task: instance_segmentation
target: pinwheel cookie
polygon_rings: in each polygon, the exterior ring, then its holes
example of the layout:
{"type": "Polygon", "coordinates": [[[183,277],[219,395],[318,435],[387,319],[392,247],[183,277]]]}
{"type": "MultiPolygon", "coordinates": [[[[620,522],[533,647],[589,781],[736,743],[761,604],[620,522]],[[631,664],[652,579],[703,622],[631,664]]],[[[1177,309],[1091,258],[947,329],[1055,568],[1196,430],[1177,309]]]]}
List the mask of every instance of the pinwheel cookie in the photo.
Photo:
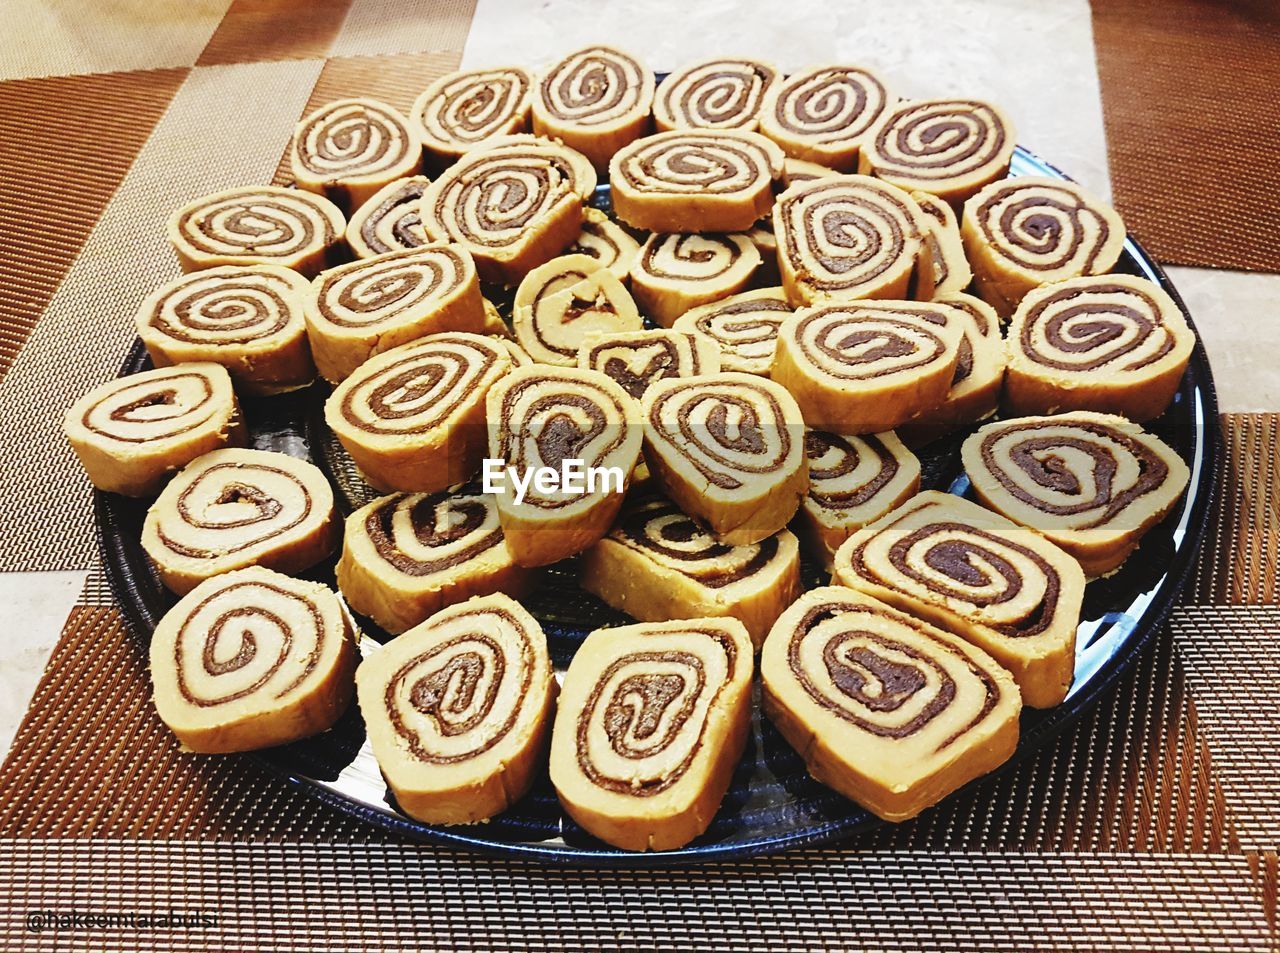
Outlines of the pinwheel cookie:
{"type": "Polygon", "coordinates": [[[357,209],[390,182],[414,174],[422,168],[422,146],[404,116],[387,104],[367,97],[332,101],[303,118],[296,128],[289,156],[294,178],[300,188],[324,195],[347,210],[357,209]]]}
{"type": "Polygon", "coordinates": [[[630,277],[631,290],[642,311],[663,327],[671,327],[677,318],[693,308],[736,294],[746,288],[760,264],[760,255],[748,236],[741,234],[654,234],[644,242],[632,266],[630,277]]]}
{"type": "Polygon", "coordinates": [[[689,129],[732,129],[755,130],[764,99],[780,75],[775,66],[751,59],[717,57],[697,62],[671,73],[658,86],[654,102],[654,120],[658,130],[689,129]]]}
{"type": "Polygon", "coordinates": [[[433,81],[415,102],[409,114],[409,119],[434,167],[444,167],[466,153],[485,147],[498,137],[522,132],[528,127],[533,79],[527,71],[518,67],[497,68],[453,72],[433,81]]]}
{"type": "Polygon", "coordinates": [[[765,98],[760,115],[760,131],[779,144],[788,156],[817,163],[844,172],[855,172],[861,144],[868,131],[893,99],[878,76],[870,71],[853,66],[823,65],[799,71],[776,83],[765,98]]]}
{"type": "Polygon", "coordinates": [[[582,228],[577,238],[566,250],[566,254],[585,254],[597,259],[620,281],[626,281],[640,247],[639,243],[624,229],[609,219],[605,213],[595,208],[584,208],[582,228]]]}
{"type": "Polygon", "coordinates": [[[950,204],[926,192],[916,191],[909,194],[929,220],[925,243],[927,263],[918,268],[911,297],[924,300],[946,297],[963,292],[972,282],[972,271],[966,259],[958,222],[950,204]]]}
{"type": "Polygon", "coordinates": [[[430,243],[422,226],[421,217],[421,199],[430,183],[426,176],[414,176],[393,181],[375,194],[350,216],[346,231],[347,244],[357,258],[369,258],[387,253],[420,247],[430,243]]]}
{"type": "Polygon", "coordinates": [[[578,351],[579,366],[604,373],[622,386],[632,398],[640,399],[651,384],[657,381],[672,378],[684,378],[717,373],[720,369],[719,350],[712,342],[685,332],[661,329],[606,334],[594,338],[578,351]]]}
{"type": "Polygon", "coordinates": [[[686,311],[673,325],[675,330],[689,332],[716,344],[720,350],[722,369],[768,376],[776,348],[778,329],[784,319],[794,313],[780,287],[756,289],[686,311]]]}
{"type": "Polygon", "coordinates": [[[554,259],[530,272],[519,285],[513,308],[512,325],[517,342],[534,361],[565,366],[577,366],[579,350],[595,336],[606,333],[640,331],[642,320],[630,293],[600,260],[586,255],[566,255],[554,259]]]}

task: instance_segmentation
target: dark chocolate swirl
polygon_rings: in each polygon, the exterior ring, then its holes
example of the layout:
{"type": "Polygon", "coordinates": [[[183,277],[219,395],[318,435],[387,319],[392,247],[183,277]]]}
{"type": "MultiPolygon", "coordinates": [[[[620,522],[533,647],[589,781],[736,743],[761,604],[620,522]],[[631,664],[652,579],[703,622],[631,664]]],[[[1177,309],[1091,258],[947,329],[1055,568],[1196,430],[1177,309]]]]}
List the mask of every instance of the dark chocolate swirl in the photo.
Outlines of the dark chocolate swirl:
{"type": "Polygon", "coordinates": [[[421,223],[421,199],[430,183],[423,175],[395,181],[380,191],[353,214],[348,227],[348,240],[358,257],[370,257],[396,251],[417,248],[429,242],[421,223]]]}
{"type": "Polygon", "coordinates": [[[776,86],[774,95],[770,96],[761,120],[762,128],[768,133],[784,139],[800,139],[823,144],[855,142],[867,132],[883,111],[888,101],[888,95],[883,84],[877,76],[861,68],[824,66],[811,68],[791,75],[776,86]]]}
{"type": "Polygon", "coordinates": [[[941,330],[947,323],[946,316],[938,317],[942,307],[925,303],[896,305],[867,302],[811,308],[783,330],[792,354],[817,372],[840,380],[863,381],[906,372],[919,371],[950,361],[955,353],[951,340],[941,330]]]}
{"type": "Polygon", "coordinates": [[[636,265],[642,276],[663,281],[685,282],[712,281],[728,275],[733,270],[754,270],[759,261],[759,256],[749,239],[742,235],[667,234],[651,236],[642,246],[636,265]]]}
{"type": "Polygon", "coordinates": [[[78,402],[79,422],[90,434],[115,442],[142,445],[173,439],[208,426],[217,419],[229,420],[235,403],[223,370],[205,365],[180,365],[176,367],[149,371],[115,380],[104,392],[101,387],[85,401],[78,402]],[[223,374],[224,382],[220,387],[211,377],[211,373],[223,374]]]}
{"type": "Polygon", "coordinates": [[[900,103],[884,116],[862,149],[862,155],[874,174],[907,188],[933,189],[971,185],[975,188],[1005,173],[1015,144],[1003,115],[994,106],[975,100],[926,100],[900,103]]]}
{"type": "Polygon", "coordinates": [[[477,493],[455,494],[421,494],[397,493],[380,499],[364,519],[364,531],[378,556],[400,573],[416,577],[428,576],[450,570],[504,545],[496,507],[491,498],[477,493]]]}
{"type": "Polygon", "coordinates": [[[748,59],[717,58],[699,62],[671,74],[659,85],[654,104],[655,119],[660,129],[693,128],[734,129],[755,127],[764,98],[778,77],[778,73],[771,65],[748,59]]]}
{"type": "Polygon", "coordinates": [[[373,325],[392,323],[404,316],[411,316],[436,303],[443,303],[474,279],[474,264],[456,249],[445,245],[434,245],[357,261],[325,272],[318,282],[314,308],[319,318],[336,326],[347,328],[366,328],[373,325]]]}
{"type": "Polygon", "coordinates": [[[183,251],[196,257],[241,263],[280,260],[287,261],[325,249],[334,243],[342,233],[345,223],[340,211],[324,198],[304,191],[267,186],[251,186],[208,195],[179,210],[170,222],[183,251]]]}
{"type": "Polygon", "coordinates": [[[703,130],[675,130],[639,139],[618,151],[611,164],[610,177],[613,187],[657,195],[754,195],[769,188],[774,178],[781,174],[781,153],[766,139],[751,132],[703,130]]]}
{"type": "Polygon", "coordinates": [[[865,506],[893,482],[900,469],[899,461],[878,435],[846,436],[814,430],[806,431],[805,449],[809,462],[810,489],[809,496],[822,508],[832,510],[848,510],[865,506]]]}
{"type": "Polygon", "coordinates": [[[308,289],[307,283],[294,272],[273,266],[230,266],[192,273],[175,280],[150,298],[140,321],[167,339],[184,344],[219,346],[241,345],[268,340],[302,321],[301,302],[308,289]]]}
{"type": "Polygon", "coordinates": [[[526,70],[516,67],[454,72],[432,83],[416,101],[409,115],[426,147],[450,154],[464,152],[495,137],[517,132],[526,124],[529,109],[532,79],[526,70]]]}
{"type": "Polygon", "coordinates": [[[648,111],[652,85],[643,68],[633,57],[611,47],[595,46],[572,53],[548,69],[542,76],[538,85],[536,108],[545,116],[556,122],[582,126],[598,126],[624,121],[631,115],[648,111]]]}
{"type": "Polygon", "coordinates": [[[749,292],[698,308],[679,318],[674,325],[676,330],[688,331],[713,341],[721,349],[721,362],[723,370],[767,374],[776,349],[778,330],[783,320],[793,313],[780,288],[769,291],[749,292]]]}
{"type": "Polygon", "coordinates": [[[296,167],[319,179],[340,181],[365,176],[373,176],[409,163],[416,165],[419,146],[403,117],[388,105],[367,99],[346,99],[329,103],[302,119],[295,134],[293,156],[296,167]]]}

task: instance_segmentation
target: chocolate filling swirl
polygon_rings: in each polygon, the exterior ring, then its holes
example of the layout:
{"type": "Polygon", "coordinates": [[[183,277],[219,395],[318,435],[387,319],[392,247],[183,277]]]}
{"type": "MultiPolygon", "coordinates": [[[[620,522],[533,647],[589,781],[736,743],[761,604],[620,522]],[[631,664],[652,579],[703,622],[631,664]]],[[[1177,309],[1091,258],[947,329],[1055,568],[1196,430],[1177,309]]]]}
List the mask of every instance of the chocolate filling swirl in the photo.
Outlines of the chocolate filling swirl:
{"type": "Polygon", "coordinates": [[[773,179],[773,173],[763,139],[754,141],[746,134],[675,131],[644,138],[619,152],[611,169],[611,179],[633,191],[658,194],[688,194],[729,195],[757,192],[773,179]]]}
{"type": "Polygon", "coordinates": [[[667,77],[659,87],[655,103],[655,114],[667,127],[712,128],[726,129],[748,127],[755,123],[765,95],[777,78],[777,72],[767,65],[749,60],[720,59],[701,63],[667,77]]]}
{"type": "Polygon", "coordinates": [[[1101,281],[1087,287],[1076,285],[1050,291],[1023,314],[1018,346],[1023,354],[1039,365],[1063,371],[1091,371],[1106,367],[1109,374],[1140,371],[1159,361],[1173,350],[1176,340],[1163,322],[1162,308],[1153,296],[1136,287],[1101,281]]]}
{"type": "Polygon", "coordinates": [[[888,98],[886,90],[878,78],[866,71],[852,67],[832,67],[808,70],[784,80],[774,104],[770,118],[777,129],[791,136],[821,143],[831,143],[855,140],[866,132],[883,111],[888,98]]]}
{"type": "Polygon", "coordinates": [[[932,100],[899,105],[878,127],[869,153],[873,168],[879,175],[925,183],[984,173],[995,175],[1007,160],[1009,135],[999,115],[986,103],[968,100],[932,100]]]}
{"type": "Polygon", "coordinates": [[[824,509],[839,510],[852,509],[865,505],[893,481],[900,468],[898,461],[876,434],[853,438],[811,429],[805,436],[805,450],[810,463],[809,469],[810,483],[809,496],[824,509]],[[849,485],[851,476],[859,469],[866,455],[864,448],[875,458],[875,470],[869,478],[855,485],[849,485]]]}
{"type": "Polygon", "coordinates": [[[446,147],[471,146],[493,137],[514,131],[527,116],[531,79],[525,70],[513,68],[474,71],[456,74],[415,105],[415,116],[428,140],[446,147]]]}
{"type": "Polygon", "coordinates": [[[334,224],[319,198],[300,190],[246,188],[228,193],[219,193],[184,209],[176,219],[176,227],[182,239],[198,252],[213,256],[252,256],[256,258],[289,257],[327,246],[337,238],[334,224]]]}
{"type": "Polygon", "coordinates": [[[424,211],[429,229],[434,235],[487,248],[502,248],[525,239],[527,229],[548,215],[558,204],[571,197],[576,201],[575,172],[567,156],[532,145],[527,147],[511,146],[495,152],[471,154],[449,170],[435,183],[424,199],[424,211]]]}
{"type": "Polygon", "coordinates": [[[561,122],[587,126],[602,125],[618,121],[641,107],[642,67],[630,56],[609,48],[592,47],[570,55],[548,70],[539,83],[538,94],[542,106],[548,115],[561,122]]]}
{"type": "Polygon", "coordinates": [[[1011,179],[987,193],[976,209],[976,224],[988,247],[996,254],[1032,272],[1049,272],[1067,269],[1082,274],[1095,272],[1100,255],[1111,233],[1111,226],[1106,217],[1077,189],[1067,184],[1022,183],[1017,179],[1011,179]]]}
{"type": "Polygon", "coordinates": [[[172,340],[195,344],[236,345],[267,339],[285,329],[296,309],[294,288],[287,279],[269,271],[243,270],[233,276],[224,272],[212,277],[199,272],[185,278],[174,290],[155,304],[146,320],[148,325],[172,340]]]}
{"type": "Polygon", "coordinates": [[[321,278],[316,298],[316,310],[323,319],[339,327],[357,328],[391,321],[411,310],[421,308],[429,302],[446,299],[463,285],[471,272],[457,250],[447,247],[433,247],[404,254],[363,260],[329,271],[321,278]]]}
{"type": "Polygon", "coordinates": [[[316,176],[335,179],[371,175],[393,168],[409,157],[410,149],[416,147],[402,118],[388,107],[371,101],[338,101],[320,109],[306,118],[296,134],[296,156],[302,167],[316,176]]]}
{"type": "Polygon", "coordinates": [[[380,558],[403,574],[418,577],[433,575],[464,564],[497,547],[503,546],[503,536],[492,500],[479,495],[428,495],[399,493],[381,499],[365,519],[364,530],[380,558]]]}
{"type": "Polygon", "coordinates": [[[863,305],[835,306],[810,310],[792,329],[793,338],[804,360],[823,374],[843,380],[869,380],[888,375],[928,367],[948,357],[947,342],[930,326],[937,323],[930,316],[915,309],[868,304],[863,305]]]}
{"type": "Polygon", "coordinates": [[[770,565],[778,555],[778,538],[772,535],[755,544],[734,546],[717,541],[706,529],[669,502],[662,500],[625,510],[610,538],[644,554],[649,558],[711,589],[720,589],[750,578],[770,565]]]}
{"type": "Polygon", "coordinates": [[[314,507],[311,491],[297,476],[281,468],[259,463],[219,463],[201,470],[177,497],[173,515],[177,523],[171,525],[169,515],[162,516],[157,526],[158,537],[168,550],[179,555],[193,558],[212,559],[244,551],[288,532],[307,521],[314,507]],[[287,492],[273,493],[263,488],[264,481],[275,485],[287,492]]]}
{"type": "Polygon", "coordinates": [[[79,421],[88,432],[114,442],[141,444],[178,437],[207,424],[222,410],[215,398],[213,385],[206,375],[196,370],[167,374],[158,380],[149,374],[143,381],[132,377],[120,378],[110,393],[84,410],[79,421]]]}

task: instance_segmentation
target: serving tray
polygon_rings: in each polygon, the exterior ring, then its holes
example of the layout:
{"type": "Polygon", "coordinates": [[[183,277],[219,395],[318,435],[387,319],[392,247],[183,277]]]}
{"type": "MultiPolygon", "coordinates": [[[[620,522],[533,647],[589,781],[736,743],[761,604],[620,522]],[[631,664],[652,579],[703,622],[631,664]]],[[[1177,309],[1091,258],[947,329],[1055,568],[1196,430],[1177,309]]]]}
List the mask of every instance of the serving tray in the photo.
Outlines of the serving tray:
{"type": "MultiPolygon", "coordinates": [[[[421,824],[396,810],[365,738],[364,726],[355,703],[333,730],[305,741],[248,755],[322,803],[404,837],[496,854],[563,864],[645,867],[741,857],[834,840],[883,823],[864,810],[809,778],[803,762],[760,713],[758,677],[751,733],[729,791],[708,832],[681,850],[640,854],[617,850],[589,836],[562,812],[544,770],[530,794],[504,814],[484,824],[449,828],[421,824]]],[[[1137,553],[1115,575],[1088,584],[1076,644],[1075,681],[1065,702],[1050,711],[1023,710],[1019,747],[1005,769],[1034,753],[1093,706],[1164,622],[1191,572],[1210,511],[1219,458],[1216,398],[1205,350],[1198,342],[1171,409],[1147,427],[1182,455],[1192,471],[1187,493],[1163,523],[1149,532],[1137,553]]],[[[254,446],[312,460],[328,475],[344,515],[376,496],[323,423],[323,402],[330,388],[321,383],[290,395],[241,401],[254,446]]],[[[148,502],[96,491],[95,508],[99,544],[110,583],[132,633],[145,649],[155,625],[177,599],[160,584],[139,543],[148,502]]],[[[542,584],[524,603],[543,624],[557,669],[562,672],[587,632],[598,627],[632,621],[577,588],[574,560],[547,569],[542,584]]],[[[919,450],[923,488],[965,494],[969,487],[958,457],[964,431],[919,450]]],[[[1160,268],[1130,236],[1115,271],[1148,278],[1163,287],[1186,313],[1185,305],[1160,268]]],[[[1013,157],[1010,175],[1067,176],[1021,147],[1013,157]]],[[[135,373],[152,366],[139,340],[128,354],[121,374],[135,373]]],[[[360,617],[365,653],[390,637],[369,620],[360,617]]],[[[820,566],[806,563],[803,572],[806,588],[826,583],[820,566]]],[[[307,575],[335,587],[333,559],[307,575]]],[[[591,204],[610,209],[608,185],[601,185],[591,204]]],[[[510,293],[485,289],[504,312],[509,309],[510,293]]]]}

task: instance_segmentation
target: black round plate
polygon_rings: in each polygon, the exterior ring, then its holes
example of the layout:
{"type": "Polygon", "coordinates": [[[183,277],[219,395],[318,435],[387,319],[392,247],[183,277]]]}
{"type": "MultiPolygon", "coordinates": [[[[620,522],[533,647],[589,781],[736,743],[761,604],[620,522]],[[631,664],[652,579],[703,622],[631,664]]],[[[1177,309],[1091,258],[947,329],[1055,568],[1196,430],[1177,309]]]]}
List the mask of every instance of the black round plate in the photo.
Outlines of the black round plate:
{"type": "MultiPolygon", "coordinates": [[[[252,755],[317,800],[382,828],[410,838],[553,863],[645,867],[740,857],[829,841],[881,823],[862,808],[810,779],[801,760],[754,706],[752,733],[729,791],[708,832],[681,850],[654,854],[619,851],[589,836],[562,812],[544,771],[531,793],[509,811],[483,825],[448,828],[420,824],[396,810],[370,750],[355,704],[334,729],[311,739],[252,755]]],[[[1048,711],[1024,710],[1019,747],[1010,765],[1039,749],[1095,703],[1101,691],[1132,663],[1137,652],[1165,620],[1189,576],[1208,517],[1219,458],[1216,398],[1206,354],[1198,343],[1171,409],[1148,427],[1184,457],[1192,474],[1187,494],[1165,521],[1148,533],[1135,557],[1113,576],[1088,584],[1077,640],[1074,685],[1064,703],[1048,711]]],[[[242,402],[254,446],[312,460],[328,474],[346,513],[376,495],[359,479],[352,463],[323,424],[322,407],[329,388],[319,384],[299,393],[242,402]]],[[[99,542],[112,587],[132,631],[145,647],[158,620],[177,599],[161,585],[139,544],[147,502],[99,492],[94,499],[99,542]]],[[[631,621],[577,588],[574,560],[551,568],[526,604],[543,623],[557,667],[561,672],[588,631],[598,627],[631,621]]],[[[964,493],[969,489],[958,459],[963,434],[940,440],[920,451],[924,487],[964,493]]],[[[1186,310],[1161,268],[1130,237],[1116,270],[1153,279],[1186,310]]],[[[1021,148],[1013,159],[1011,175],[1066,176],[1021,148]]],[[[127,375],[151,366],[139,341],[121,371],[127,375]]],[[[825,582],[819,566],[805,566],[805,582],[811,586],[825,582]]],[[[310,574],[334,586],[332,560],[310,574]]],[[[360,619],[364,633],[379,641],[389,638],[367,619],[360,619]]],[[[593,205],[609,208],[608,185],[599,188],[593,205]]]]}

